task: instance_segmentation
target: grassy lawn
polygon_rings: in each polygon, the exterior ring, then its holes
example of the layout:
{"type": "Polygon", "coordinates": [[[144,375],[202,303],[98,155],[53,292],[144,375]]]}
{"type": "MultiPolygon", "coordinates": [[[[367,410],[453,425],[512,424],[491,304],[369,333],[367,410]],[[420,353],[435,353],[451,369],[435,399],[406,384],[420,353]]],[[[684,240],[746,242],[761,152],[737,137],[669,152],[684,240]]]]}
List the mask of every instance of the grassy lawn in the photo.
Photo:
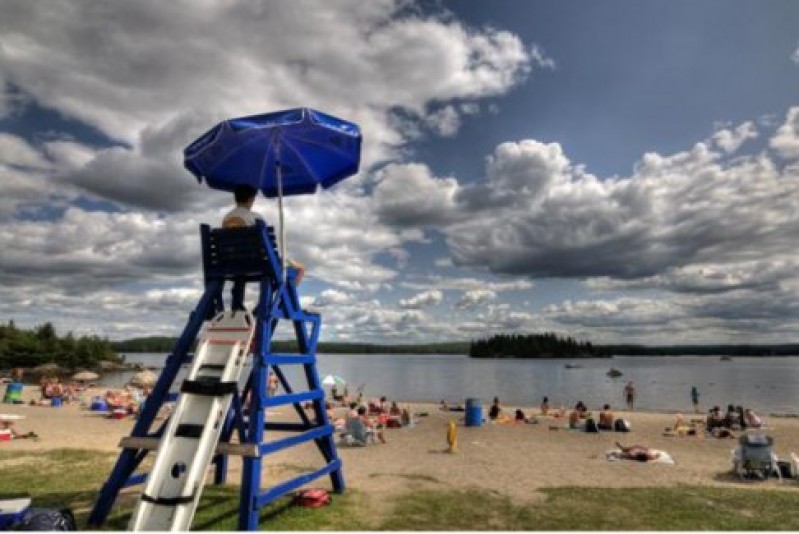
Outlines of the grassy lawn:
{"type": "MultiPolygon", "coordinates": [[[[600,489],[567,487],[541,490],[543,497],[524,507],[497,493],[480,490],[454,491],[411,491],[395,500],[395,507],[375,523],[369,520],[368,498],[357,490],[335,497],[331,506],[319,509],[294,507],[287,497],[262,511],[262,528],[269,530],[799,530],[799,491],[682,486],[671,488],[640,488],[600,489]]],[[[117,455],[75,450],[57,450],[45,452],[0,451],[0,497],[31,496],[38,507],[72,507],[82,528],[97,492],[111,469],[117,455]]],[[[193,526],[196,530],[235,530],[238,507],[237,487],[206,487],[193,526]]],[[[122,496],[105,526],[114,530],[124,530],[133,504],[132,496],[122,496]]]]}

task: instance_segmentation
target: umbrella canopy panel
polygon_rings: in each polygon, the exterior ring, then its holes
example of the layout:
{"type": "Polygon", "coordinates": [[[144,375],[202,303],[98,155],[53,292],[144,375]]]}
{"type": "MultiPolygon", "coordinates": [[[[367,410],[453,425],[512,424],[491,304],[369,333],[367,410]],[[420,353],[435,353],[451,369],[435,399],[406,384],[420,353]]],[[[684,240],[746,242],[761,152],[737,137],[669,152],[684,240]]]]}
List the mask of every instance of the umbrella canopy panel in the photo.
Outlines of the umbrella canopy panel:
{"type": "Polygon", "coordinates": [[[238,184],[248,184],[260,190],[268,197],[279,196],[278,173],[282,176],[282,196],[314,193],[318,186],[328,188],[358,171],[360,159],[362,137],[358,125],[308,108],[298,108],[290,110],[226,120],[218,124],[184,149],[184,166],[201,181],[205,180],[211,188],[232,192],[238,184]]]}

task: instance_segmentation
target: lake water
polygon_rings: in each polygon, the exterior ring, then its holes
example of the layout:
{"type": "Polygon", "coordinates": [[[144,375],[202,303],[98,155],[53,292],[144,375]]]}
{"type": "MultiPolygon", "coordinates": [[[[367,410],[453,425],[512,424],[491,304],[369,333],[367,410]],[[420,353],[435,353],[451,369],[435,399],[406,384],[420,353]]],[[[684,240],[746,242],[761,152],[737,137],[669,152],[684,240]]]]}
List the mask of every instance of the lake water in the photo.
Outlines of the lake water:
{"type": "MultiPolygon", "coordinates": [[[[544,395],[548,395],[553,406],[573,406],[578,399],[595,408],[607,402],[618,408],[623,406],[622,390],[628,380],[634,380],[637,392],[636,407],[647,410],[691,410],[690,388],[695,385],[700,393],[700,406],[705,408],[715,405],[739,404],[767,413],[799,413],[799,357],[738,357],[723,362],[717,357],[616,357],[611,359],[479,360],[457,355],[365,355],[322,354],[317,357],[320,378],[327,374],[337,374],[347,379],[351,393],[363,384],[366,397],[385,395],[392,399],[435,402],[445,398],[448,402],[461,402],[468,397],[481,397],[486,404],[495,394],[507,405],[537,406],[544,395]],[[622,377],[610,378],[605,374],[612,367],[624,372],[622,377]],[[566,369],[566,363],[581,365],[580,369],[566,369]]],[[[127,354],[127,361],[160,368],[167,357],[163,354],[132,354],[127,354]]],[[[100,383],[109,386],[125,384],[132,372],[106,374],[100,383]]],[[[292,384],[300,384],[301,366],[282,366],[292,384]]]]}

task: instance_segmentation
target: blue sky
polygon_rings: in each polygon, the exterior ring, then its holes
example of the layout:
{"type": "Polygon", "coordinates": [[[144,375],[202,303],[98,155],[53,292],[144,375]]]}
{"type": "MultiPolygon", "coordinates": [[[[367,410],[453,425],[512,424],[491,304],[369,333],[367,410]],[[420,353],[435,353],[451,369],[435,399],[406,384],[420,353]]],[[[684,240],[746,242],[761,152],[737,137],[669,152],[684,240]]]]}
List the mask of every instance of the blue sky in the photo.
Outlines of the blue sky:
{"type": "MultiPolygon", "coordinates": [[[[220,220],[231,199],[197,184],[181,165],[181,148],[222,118],[299,106],[315,107],[359,123],[364,133],[363,171],[328,192],[287,200],[289,252],[308,266],[309,276],[302,288],[304,304],[324,314],[323,339],[394,343],[469,339],[499,332],[555,331],[597,342],[684,343],[799,342],[799,260],[794,251],[799,231],[799,30],[799,5],[790,1],[493,2],[380,2],[139,2],[122,4],[5,2],[0,10],[0,248],[0,318],[29,326],[52,320],[59,329],[118,338],[177,334],[201,292],[197,225],[220,220]]],[[[255,207],[275,221],[273,202],[262,198],[255,207]]]]}

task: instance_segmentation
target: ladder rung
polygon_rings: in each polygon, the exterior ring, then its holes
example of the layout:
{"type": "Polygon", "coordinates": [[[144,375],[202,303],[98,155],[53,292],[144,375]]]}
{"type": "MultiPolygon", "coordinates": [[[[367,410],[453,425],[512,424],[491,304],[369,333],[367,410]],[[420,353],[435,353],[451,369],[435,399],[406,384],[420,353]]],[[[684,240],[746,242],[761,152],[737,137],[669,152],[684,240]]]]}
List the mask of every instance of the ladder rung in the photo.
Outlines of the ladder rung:
{"type": "Polygon", "coordinates": [[[269,365],[276,364],[311,364],[315,362],[315,355],[309,354],[270,354],[265,357],[265,363],[269,365]]]}
{"type": "Polygon", "coordinates": [[[269,454],[301,443],[321,438],[332,434],[335,431],[331,425],[324,425],[312,429],[301,434],[288,437],[268,443],[262,443],[259,448],[261,455],[269,454]]]}
{"type": "Polygon", "coordinates": [[[337,458],[320,469],[314,472],[301,475],[295,478],[282,483],[275,486],[266,492],[258,496],[256,501],[259,508],[268,504],[277,498],[318,478],[341,468],[341,460],[337,458]]]}
{"type": "Polygon", "coordinates": [[[216,378],[201,378],[197,380],[185,380],[181,387],[181,392],[184,393],[208,396],[222,396],[231,394],[238,390],[238,382],[223,382],[216,378]]]}
{"type": "Polygon", "coordinates": [[[195,498],[194,496],[182,496],[169,498],[163,497],[155,497],[142,493],[141,498],[142,501],[157,505],[174,507],[176,506],[189,504],[193,502],[195,498]]]}
{"type": "MultiPolygon", "coordinates": [[[[231,455],[249,457],[259,457],[258,446],[251,443],[235,444],[220,442],[216,448],[216,454],[231,455]]],[[[160,438],[136,437],[130,436],[121,439],[118,446],[127,449],[148,450],[157,450],[160,442],[160,438]]]]}
{"type": "Polygon", "coordinates": [[[185,424],[179,424],[175,432],[175,437],[192,438],[197,439],[201,438],[204,429],[204,425],[198,424],[185,424]]]}
{"type": "Polygon", "coordinates": [[[313,390],[304,392],[280,395],[263,399],[263,407],[271,407],[289,404],[299,403],[324,398],[324,390],[313,390]]]}

